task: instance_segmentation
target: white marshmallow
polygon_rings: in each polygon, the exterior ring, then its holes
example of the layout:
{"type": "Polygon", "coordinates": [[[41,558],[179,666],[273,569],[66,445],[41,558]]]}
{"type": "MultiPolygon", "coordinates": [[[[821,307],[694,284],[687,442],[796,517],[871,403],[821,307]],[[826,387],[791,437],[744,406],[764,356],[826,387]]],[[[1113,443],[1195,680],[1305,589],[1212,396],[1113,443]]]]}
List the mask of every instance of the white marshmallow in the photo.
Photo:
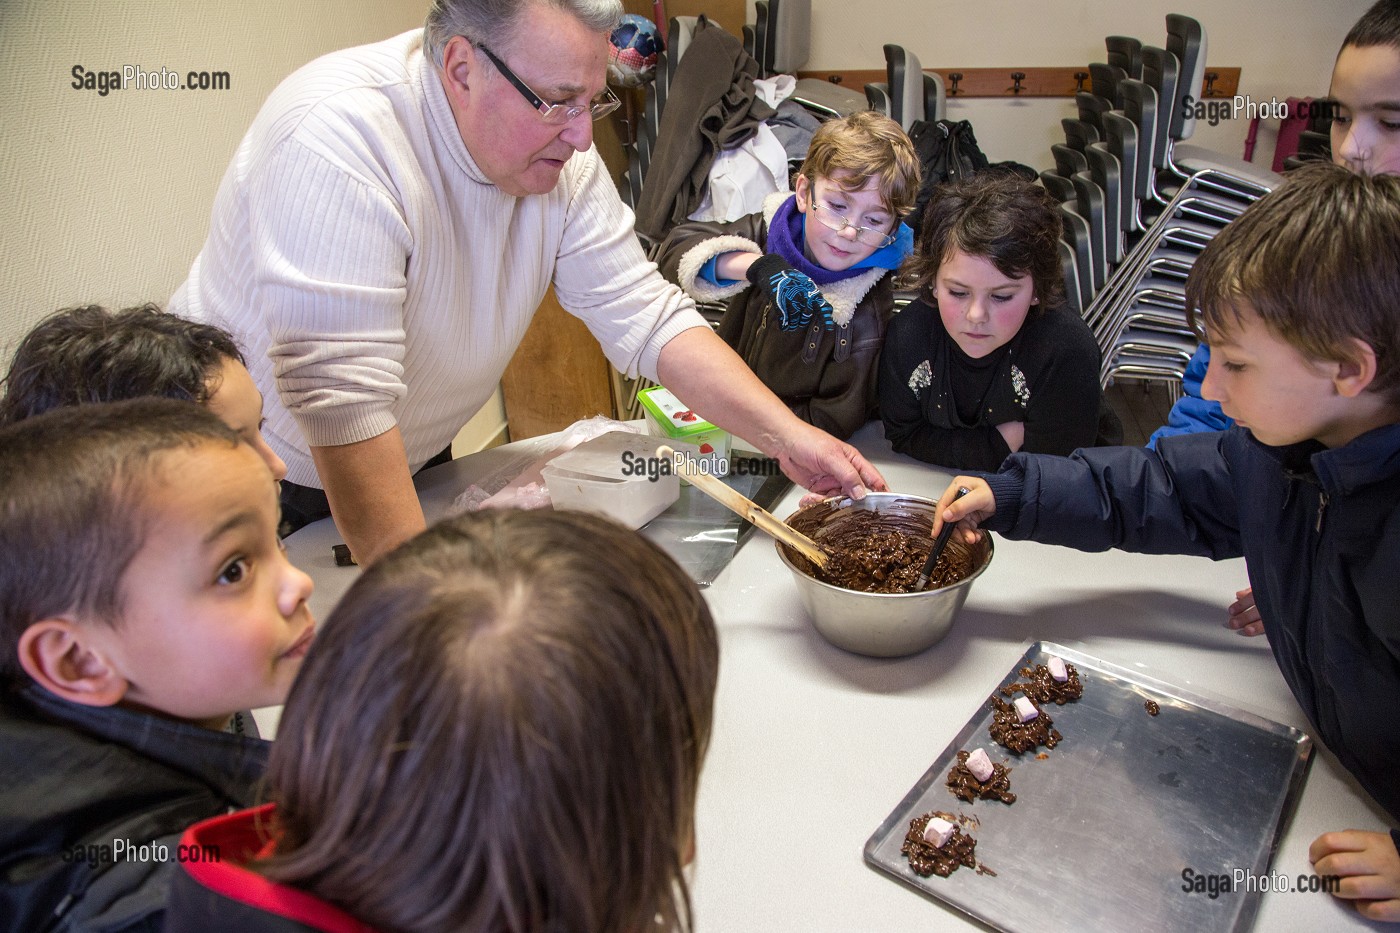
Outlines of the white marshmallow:
{"type": "Polygon", "coordinates": [[[1040,714],[1034,703],[1028,697],[1020,696],[1014,700],[1014,706],[1022,723],[1028,722],[1036,718],[1040,714]]]}
{"type": "Polygon", "coordinates": [[[1066,665],[1063,659],[1055,656],[1048,658],[1047,666],[1052,678],[1058,682],[1063,682],[1067,681],[1068,675],[1066,665]]]}
{"type": "Polygon", "coordinates": [[[937,816],[930,819],[924,832],[924,841],[936,847],[940,848],[945,845],[954,832],[953,824],[937,816]]]}
{"type": "Polygon", "coordinates": [[[981,782],[986,782],[993,774],[994,766],[984,749],[978,748],[971,753],[966,762],[967,769],[981,782]]]}

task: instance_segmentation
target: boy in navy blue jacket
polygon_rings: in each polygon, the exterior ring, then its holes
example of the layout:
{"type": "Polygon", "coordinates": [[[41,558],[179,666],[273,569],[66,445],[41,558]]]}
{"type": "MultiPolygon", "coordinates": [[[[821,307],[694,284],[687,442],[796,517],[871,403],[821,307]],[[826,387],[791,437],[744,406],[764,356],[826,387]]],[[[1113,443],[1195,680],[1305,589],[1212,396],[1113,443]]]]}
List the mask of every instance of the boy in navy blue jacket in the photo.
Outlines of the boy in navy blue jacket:
{"type": "MultiPolygon", "coordinates": [[[[1334,108],[1331,129],[1332,161],[1354,171],[1373,174],[1400,174],[1400,132],[1395,131],[1396,101],[1400,99],[1400,0],[1378,0],[1356,23],[1345,38],[1334,64],[1328,98],[1334,108]]],[[[1147,444],[1153,446],[1166,435],[1223,430],[1231,425],[1218,402],[1202,397],[1201,386],[1210,359],[1209,348],[1202,343],[1193,356],[1182,378],[1182,394],[1169,413],[1168,424],[1156,430],[1147,444]]],[[[1228,609],[1230,627],[1247,636],[1262,635],[1263,627],[1251,590],[1239,590],[1228,609]]]]}
{"type": "MultiPolygon", "coordinates": [[[[1080,450],[1069,458],[1014,454],[996,474],[957,478],[941,498],[941,518],[959,523],[970,541],[984,530],[1092,551],[1108,549],[1246,558],[1250,581],[1277,664],[1315,731],[1392,817],[1400,821],[1400,575],[1400,271],[1400,177],[1355,174],[1332,164],[1302,167],[1217,236],[1196,262],[1187,287],[1188,307],[1200,309],[1212,354],[1202,391],[1236,421],[1231,430],[1163,438],[1155,451],[1138,447],[1080,450]],[[973,491],[954,503],[959,484],[973,491]]],[[[1400,921],[1400,834],[1351,831],[1326,833],[1311,844],[1310,856],[1318,873],[1343,876],[1339,892],[1370,919],[1400,921]]]]}

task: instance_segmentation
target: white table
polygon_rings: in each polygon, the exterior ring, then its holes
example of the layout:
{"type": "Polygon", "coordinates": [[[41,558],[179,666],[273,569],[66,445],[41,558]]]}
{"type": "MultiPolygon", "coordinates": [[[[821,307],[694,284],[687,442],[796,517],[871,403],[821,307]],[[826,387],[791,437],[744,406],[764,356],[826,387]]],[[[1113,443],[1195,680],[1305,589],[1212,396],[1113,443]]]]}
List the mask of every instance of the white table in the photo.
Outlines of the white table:
{"type": "MultiPolygon", "coordinates": [[[[861,853],[866,840],[979,707],[1031,642],[1050,640],[1310,733],[1262,638],[1245,639],[1224,628],[1225,607],[1246,581],[1243,562],[1079,551],[998,539],[995,561],[976,583],[949,636],[914,658],[877,661],[831,647],[809,625],[790,576],[767,537],[754,535],[706,594],[721,633],[721,669],[711,748],[705,765],[697,814],[698,855],[691,890],[700,931],[892,931],[982,929],[981,925],[865,866],[861,853]]],[[[1301,801],[1270,868],[1291,877],[1310,872],[1307,847],[1323,831],[1351,828],[1385,831],[1388,821],[1325,749],[1317,745],[1301,801]]],[[[1371,928],[1328,894],[1266,893],[1254,929],[1261,931],[1371,928]]],[[[340,539],[327,519],[288,538],[288,554],[317,581],[312,609],[321,620],[358,571],[334,566],[330,547],[340,539]]],[[[874,423],[854,438],[896,491],[937,496],[950,475],[892,452],[874,423]]],[[[417,482],[430,521],[475,477],[491,470],[510,454],[501,448],[424,472],[417,482]]],[[[795,509],[801,492],[794,489],[774,512],[783,517],[795,509]]]]}

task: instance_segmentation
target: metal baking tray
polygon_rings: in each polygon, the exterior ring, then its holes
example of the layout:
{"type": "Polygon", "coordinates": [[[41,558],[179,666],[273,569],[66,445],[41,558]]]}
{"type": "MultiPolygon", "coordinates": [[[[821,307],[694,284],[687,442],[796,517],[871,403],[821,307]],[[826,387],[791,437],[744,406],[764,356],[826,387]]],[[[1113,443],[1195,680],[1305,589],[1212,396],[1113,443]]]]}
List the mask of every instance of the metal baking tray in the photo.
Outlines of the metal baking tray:
{"type": "Polygon", "coordinates": [[[1045,706],[1063,740],[1055,747],[1014,755],[988,737],[991,708],[984,704],[865,844],[864,857],[871,866],[1001,931],[1163,930],[1236,931],[1249,929],[1259,908],[1260,889],[1210,892],[1209,879],[1243,870],[1257,878],[1266,873],[1282,831],[1297,804],[1311,759],[1312,741],[1305,733],[1053,643],[1037,642],[991,690],[1020,679],[1019,671],[1056,655],[1077,666],[1084,691],[1078,702],[1045,706]],[[976,818],[976,858],[996,876],[961,867],[947,878],[916,876],[900,851],[910,820],[933,809],[976,818]],[[980,799],[969,805],[951,794],[944,783],[958,751],[980,746],[1009,767],[1015,804],[980,799]],[[1157,717],[1146,712],[1148,699],[1160,705],[1157,717]]]}

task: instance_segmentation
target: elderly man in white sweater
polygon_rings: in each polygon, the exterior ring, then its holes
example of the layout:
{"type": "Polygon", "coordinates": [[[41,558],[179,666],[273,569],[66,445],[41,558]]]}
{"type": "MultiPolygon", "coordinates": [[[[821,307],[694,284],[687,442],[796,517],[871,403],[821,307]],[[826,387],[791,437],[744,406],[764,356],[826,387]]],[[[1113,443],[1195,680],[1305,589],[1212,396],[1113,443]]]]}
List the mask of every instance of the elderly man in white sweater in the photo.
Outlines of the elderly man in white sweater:
{"type": "Polygon", "coordinates": [[[267,440],[289,467],[283,500],[300,508],[321,489],[343,536],[363,564],[425,527],[410,475],[448,446],[460,427],[489,399],[551,281],[563,307],[583,320],[619,370],[658,380],[710,420],[758,444],[797,482],[820,493],[884,488],[883,479],[853,448],[798,420],[710,330],[688,299],[646,260],[611,180],[592,143],[592,121],[617,106],[605,83],[608,34],[622,12],[619,0],[435,0],[425,30],[325,56],[293,73],[269,97],[236,153],[217,195],[208,239],[171,304],[174,312],[227,327],[243,342],[253,375],[267,398],[267,440]]]}

